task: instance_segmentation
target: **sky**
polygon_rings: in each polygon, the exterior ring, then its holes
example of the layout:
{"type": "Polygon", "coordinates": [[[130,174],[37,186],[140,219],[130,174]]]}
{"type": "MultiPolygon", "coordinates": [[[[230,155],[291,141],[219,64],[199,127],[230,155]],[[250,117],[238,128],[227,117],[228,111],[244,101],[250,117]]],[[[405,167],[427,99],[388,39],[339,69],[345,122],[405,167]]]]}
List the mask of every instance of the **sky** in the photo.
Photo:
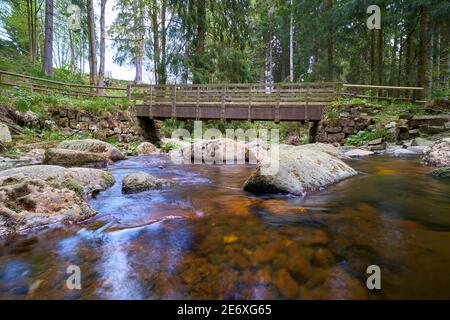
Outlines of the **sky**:
{"type": "MultiPolygon", "coordinates": [[[[133,67],[125,65],[124,66],[120,66],[114,63],[113,60],[114,51],[112,45],[112,40],[106,39],[106,46],[107,44],[106,50],[105,65],[106,71],[112,71],[112,77],[116,79],[129,80],[134,80],[135,73],[133,67]]],[[[117,14],[113,9],[115,4],[116,0],[108,0],[106,5],[105,20],[107,29],[114,21],[117,14]]],[[[147,82],[149,79],[148,74],[144,71],[143,77],[144,82],[147,82]]],[[[94,8],[96,8],[96,14],[100,17],[100,6],[98,5],[94,8]]]]}

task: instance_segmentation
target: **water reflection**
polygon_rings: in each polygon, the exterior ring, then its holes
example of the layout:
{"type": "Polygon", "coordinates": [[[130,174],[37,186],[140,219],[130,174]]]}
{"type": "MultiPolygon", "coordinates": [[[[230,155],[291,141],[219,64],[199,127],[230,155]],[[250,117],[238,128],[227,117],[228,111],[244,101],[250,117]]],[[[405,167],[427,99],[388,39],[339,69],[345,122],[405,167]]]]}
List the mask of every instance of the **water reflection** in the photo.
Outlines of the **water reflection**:
{"type": "Polygon", "coordinates": [[[352,161],[351,165],[364,174],[304,197],[277,195],[257,197],[242,191],[240,187],[252,170],[252,166],[209,166],[201,165],[175,166],[165,156],[141,156],[114,164],[110,169],[119,183],[90,201],[98,215],[78,225],[57,227],[16,237],[0,244],[0,298],[95,299],[309,299],[446,298],[450,298],[450,275],[446,274],[450,266],[450,183],[424,175],[429,169],[418,164],[417,160],[376,157],[361,161],[352,161]],[[125,175],[135,171],[145,171],[156,176],[175,180],[177,184],[173,189],[122,195],[120,182],[125,175]],[[365,288],[366,269],[369,264],[378,264],[382,270],[382,291],[370,292],[365,288]],[[82,291],[72,291],[65,287],[66,267],[72,264],[78,264],[82,271],[82,291]]]}

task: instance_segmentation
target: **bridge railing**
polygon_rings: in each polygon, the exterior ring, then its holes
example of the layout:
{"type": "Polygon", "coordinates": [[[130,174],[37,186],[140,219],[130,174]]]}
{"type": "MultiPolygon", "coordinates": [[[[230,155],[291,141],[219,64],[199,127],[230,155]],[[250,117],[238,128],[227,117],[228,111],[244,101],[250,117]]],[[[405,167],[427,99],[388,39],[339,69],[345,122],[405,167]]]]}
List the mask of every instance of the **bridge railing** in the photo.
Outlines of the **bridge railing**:
{"type": "Polygon", "coordinates": [[[305,118],[311,113],[315,113],[312,109],[309,113],[308,109],[320,108],[334,100],[339,96],[342,85],[338,83],[279,83],[277,84],[186,84],[164,85],[129,85],[129,98],[135,101],[137,107],[142,106],[148,106],[148,117],[154,117],[189,118],[252,119],[252,111],[257,110],[259,115],[266,114],[270,118],[277,121],[283,113],[289,113],[288,108],[300,107],[304,108],[305,118]]]}

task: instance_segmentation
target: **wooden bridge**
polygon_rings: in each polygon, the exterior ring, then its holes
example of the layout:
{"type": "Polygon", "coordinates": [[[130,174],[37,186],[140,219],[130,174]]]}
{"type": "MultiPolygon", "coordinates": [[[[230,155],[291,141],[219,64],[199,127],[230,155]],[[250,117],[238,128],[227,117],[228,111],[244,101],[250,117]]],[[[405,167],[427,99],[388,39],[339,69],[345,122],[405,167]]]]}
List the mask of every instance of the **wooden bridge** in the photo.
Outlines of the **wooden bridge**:
{"type": "Polygon", "coordinates": [[[247,120],[290,121],[307,121],[316,122],[320,120],[325,107],[341,96],[361,97],[370,99],[401,100],[411,100],[413,90],[421,90],[425,88],[363,85],[336,83],[291,83],[269,84],[185,84],[163,85],[142,85],[130,84],[118,87],[107,86],[103,87],[74,83],[67,83],[0,70],[0,90],[16,87],[44,93],[74,96],[82,99],[93,98],[127,99],[133,101],[136,108],[137,116],[141,119],[202,119],[247,120]],[[392,90],[396,92],[396,97],[389,97],[386,93],[392,90]],[[361,89],[365,95],[361,95],[361,89]],[[407,92],[406,95],[400,92],[407,92]]]}
{"type": "Polygon", "coordinates": [[[319,121],[324,108],[339,96],[342,84],[336,83],[290,83],[288,84],[236,84],[216,85],[206,84],[148,85],[129,85],[129,98],[135,101],[136,110],[139,117],[148,117],[154,119],[211,119],[234,120],[269,120],[273,121],[294,120],[319,121]]]}

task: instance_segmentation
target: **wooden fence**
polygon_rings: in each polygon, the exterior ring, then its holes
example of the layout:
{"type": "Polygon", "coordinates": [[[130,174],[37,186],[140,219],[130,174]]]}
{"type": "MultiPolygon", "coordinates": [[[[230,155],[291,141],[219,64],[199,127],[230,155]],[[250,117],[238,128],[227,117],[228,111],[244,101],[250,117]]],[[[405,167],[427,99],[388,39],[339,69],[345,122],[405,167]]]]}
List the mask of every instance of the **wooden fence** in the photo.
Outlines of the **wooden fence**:
{"type": "Polygon", "coordinates": [[[77,97],[96,97],[117,99],[120,98],[127,98],[127,88],[121,87],[114,87],[104,86],[106,87],[86,85],[74,83],[69,83],[46,79],[10,72],[0,70],[0,87],[14,87],[31,90],[32,91],[65,95],[77,97]]]}
{"type": "Polygon", "coordinates": [[[95,86],[73,83],[68,83],[46,79],[0,70],[0,89],[16,87],[38,92],[66,95],[77,97],[95,97],[117,99],[129,99],[134,100],[139,109],[151,117],[187,117],[226,118],[232,118],[245,119],[252,118],[252,110],[259,110],[258,114],[268,113],[262,118],[269,118],[279,119],[289,115],[293,107],[303,108],[303,117],[308,118],[310,112],[312,117],[317,117],[314,107],[318,109],[341,96],[388,100],[393,101],[413,101],[417,103],[422,103],[426,101],[414,101],[415,92],[425,89],[420,87],[406,87],[363,85],[335,83],[290,83],[268,84],[187,84],[165,85],[141,85],[129,84],[125,87],[95,86]],[[270,106],[274,111],[266,110],[270,106]]]}
{"type": "Polygon", "coordinates": [[[388,100],[386,101],[399,102],[406,101],[418,103],[424,103],[427,101],[421,100],[416,100],[415,97],[418,91],[422,91],[425,89],[422,87],[409,87],[395,86],[373,85],[347,84],[342,85],[343,89],[341,93],[342,96],[351,97],[355,97],[367,99],[388,100]]]}

